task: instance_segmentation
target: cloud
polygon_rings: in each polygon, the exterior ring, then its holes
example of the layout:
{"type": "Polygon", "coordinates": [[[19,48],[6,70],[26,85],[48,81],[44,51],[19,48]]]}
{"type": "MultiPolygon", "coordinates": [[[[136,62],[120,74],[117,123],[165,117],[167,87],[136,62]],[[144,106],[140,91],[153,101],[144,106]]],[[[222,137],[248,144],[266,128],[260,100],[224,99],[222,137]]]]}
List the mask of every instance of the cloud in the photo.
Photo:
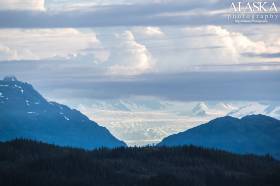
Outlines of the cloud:
{"type": "Polygon", "coordinates": [[[233,31],[229,28],[213,25],[208,25],[204,26],[196,26],[181,28],[168,28],[163,29],[165,36],[163,39],[156,39],[143,42],[147,47],[155,59],[158,61],[157,66],[158,71],[165,72],[179,72],[188,71],[195,68],[193,67],[198,65],[225,64],[246,64],[254,62],[265,62],[260,58],[256,58],[253,60],[248,56],[243,55],[243,53],[254,53],[258,54],[265,53],[276,53],[280,51],[280,44],[276,42],[277,40],[277,35],[274,39],[257,38],[251,37],[241,32],[233,31]]]}
{"type": "Polygon", "coordinates": [[[274,50],[279,50],[280,48],[274,48],[266,44],[265,41],[254,41],[239,32],[231,32],[221,27],[217,26],[209,26],[208,28],[209,32],[215,33],[220,39],[223,43],[234,55],[238,55],[243,52],[254,52],[259,53],[266,52],[274,50]]]}
{"type": "Polygon", "coordinates": [[[99,48],[99,50],[91,52],[93,53],[92,58],[96,57],[97,60],[101,60],[106,57],[104,57],[104,52],[102,49],[102,45],[98,39],[93,31],[89,32],[83,32],[76,29],[69,28],[65,29],[28,29],[24,30],[14,29],[0,29],[0,42],[2,47],[0,47],[0,51],[2,51],[1,60],[38,60],[56,58],[62,59],[73,58],[78,55],[82,55],[84,49],[91,48],[99,48]]]}
{"type": "Polygon", "coordinates": [[[276,100],[280,101],[279,93],[280,81],[279,64],[271,64],[276,71],[262,70],[262,65],[250,66],[250,68],[257,68],[257,71],[240,71],[240,69],[247,69],[245,65],[240,66],[238,71],[231,71],[227,69],[238,68],[234,66],[227,67],[222,66],[220,71],[199,71],[171,74],[144,74],[132,77],[128,76],[114,77],[105,75],[93,66],[86,63],[80,63],[57,61],[47,61],[43,63],[26,61],[24,62],[14,62],[0,63],[0,76],[4,77],[7,73],[16,75],[20,79],[30,82],[44,94],[51,98],[76,99],[116,99],[127,98],[131,96],[138,96],[159,97],[164,99],[181,101],[228,100],[238,100],[242,101],[257,100],[276,100]]]}
{"type": "Polygon", "coordinates": [[[133,4],[137,3],[137,4],[142,2],[143,0],[142,1],[136,0],[130,1],[132,0],[94,0],[96,1],[88,0],[71,1],[67,0],[46,0],[46,6],[48,10],[63,11],[69,11],[76,10],[87,9],[102,6],[122,5],[126,5],[133,4]]]}
{"type": "Polygon", "coordinates": [[[252,57],[258,57],[257,61],[261,61],[263,57],[264,58],[277,58],[277,54],[279,54],[280,50],[280,42],[277,43],[277,37],[274,37],[274,39],[265,39],[267,38],[255,39],[255,40],[247,36],[240,32],[236,32],[230,31],[220,26],[208,26],[207,28],[207,32],[216,34],[217,38],[217,41],[221,43],[227,51],[227,54],[230,54],[231,58],[238,63],[243,63],[247,61],[246,56],[250,61],[252,57]]]}
{"type": "Polygon", "coordinates": [[[254,57],[269,58],[280,58],[280,52],[278,53],[243,53],[242,55],[249,57],[254,57]]]}
{"type": "MultiPolygon", "coordinates": [[[[73,90],[74,96],[82,97],[91,99],[95,98],[102,99],[126,98],[132,96],[146,96],[159,97],[164,99],[182,101],[197,101],[210,100],[214,101],[231,100],[280,100],[279,93],[278,95],[280,85],[279,84],[280,80],[279,71],[270,72],[261,71],[257,72],[202,72],[167,75],[145,75],[131,79],[109,80],[104,80],[87,83],[83,83],[78,80],[72,81],[70,85],[76,85],[75,89],[80,90],[78,91],[73,90]]],[[[57,89],[68,91],[74,89],[61,84],[57,85],[57,89]]],[[[65,91],[59,92],[60,96],[65,95],[65,91]]]]}
{"type": "Polygon", "coordinates": [[[133,32],[143,37],[144,38],[163,38],[165,35],[161,29],[160,27],[136,27],[138,28],[133,28],[133,32]]]}
{"type": "MultiPolygon", "coordinates": [[[[257,42],[252,41],[241,33],[233,33],[220,26],[206,25],[207,26],[189,27],[178,27],[153,29],[154,33],[158,33],[154,36],[151,36],[151,33],[146,34],[152,30],[143,27],[132,29],[135,34],[135,38],[145,45],[153,57],[157,61],[154,70],[158,72],[167,72],[172,73],[188,71],[194,68],[193,66],[201,65],[222,64],[227,64],[242,63],[244,59],[240,59],[240,52],[246,51],[255,46],[257,42]],[[242,42],[244,46],[240,46],[240,42],[242,42]]],[[[255,47],[258,49],[261,47],[255,47]]]]}
{"type": "MultiPolygon", "coordinates": [[[[190,7],[194,8],[198,6],[210,6],[214,4],[219,4],[217,3],[221,0],[208,0],[201,2],[199,2],[195,0],[98,0],[94,1],[90,0],[79,0],[78,2],[74,1],[48,0],[46,0],[46,2],[48,9],[53,10],[51,9],[60,10],[72,10],[93,8],[108,7],[112,7],[116,8],[127,7],[151,6],[155,7],[156,5],[165,7],[165,9],[170,10],[170,6],[178,7],[181,6],[190,7]]],[[[221,4],[223,3],[218,3],[221,4]]],[[[151,10],[150,8],[149,11],[151,10]]]]}
{"type": "Polygon", "coordinates": [[[216,56],[222,56],[223,58],[219,61],[222,63],[238,63],[241,61],[240,58],[240,54],[243,52],[248,52],[257,51],[259,52],[268,50],[264,42],[262,41],[253,41],[241,33],[237,32],[232,32],[220,26],[209,25],[211,26],[204,26],[191,28],[187,28],[186,31],[196,33],[194,32],[201,33],[211,36],[202,39],[204,40],[199,42],[204,43],[214,43],[219,44],[224,47],[223,50],[218,51],[223,53],[213,55],[216,56]]]}
{"type": "Polygon", "coordinates": [[[1,0],[0,3],[0,10],[30,10],[41,11],[45,10],[45,5],[44,7],[45,1],[43,0],[1,0]]]}
{"type": "MultiPolygon", "coordinates": [[[[204,26],[180,27],[134,27],[126,28],[122,27],[111,29],[106,28],[86,29],[75,29],[71,28],[63,29],[0,29],[0,60],[44,60],[48,59],[55,60],[63,60],[75,62],[78,64],[83,63],[90,64],[101,72],[106,72],[111,75],[136,75],[153,72],[160,73],[178,73],[195,70],[203,70],[202,65],[215,65],[246,64],[260,62],[277,62],[275,55],[269,56],[263,54],[277,54],[280,50],[280,44],[277,39],[278,35],[267,39],[262,37],[253,37],[246,32],[239,32],[231,27],[226,27],[211,25],[204,26]]],[[[255,30],[259,30],[259,28],[254,26],[255,30]]]]}
{"type": "Polygon", "coordinates": [[[37,28],[70,27],[84,27],[107,26],[149,26],[172,25],[184,25],[188,24],[190,25],[213,24],[229,24],[227,18],[222,14],[212,14],[211,11],[227,8],[231,5],[227,2],[201,1],[155,1],[150,3],[130,4],[111,5],[91,6],[86,6],[86,8],[63,11],[63,9],[55,11],[50,10],[43,12],[21,11],[4,11],[0,12],[0,26],[3,28],[37,28]],[[197,13],[189,15],[182,15],[176,13],[187,12],[196,10],[197,9],[201,9],[197,13]]]}
{"type": "Polygon", "coordinates": [[[109,57],[108,61],[111,62],[109,69],[109,73],[111,74],[124,75],[135,75],[143,73],[148,71],[151,70],[151,69],[153,65],[153,61],[152,57],[150,53],[145,46],[137,42],[132,32],[130,31],[125,31],[124,33],[120,34],[116,34],[116,40],[114,43],[118,46],[114,46],[117,48],[111,50],[110,59],[109,57]]]}
{"type": "MultiPolygon", "coordinates": [[[[146,26],[181,25],[204,25],[208,24],[223,25],[228,25],[233,24],[227,17],[230,12],[231,1],[210,0],[206,1],[186,0],[166,1],[164,0],[146,1],[141,3],[140,1],[118,1],[114,3],[111,1],[93,1],[84,1],[77,3],[73,1],[63,1],[60,3],[57,1],[46,3],[47,7],[46,11],[36,12],[28,10],[24,8],[15,10],[7,9],[0,12],[0,27],[5,28],[52,28],[87,27],[85,28],[94,27],[130,26],[146,26]],[[57,7],[56,4],[61,4],[57,7]],[[54,5],[56,8],[52,8],[54,5]]],[[[278,18],[271,20],[270,24],[280,24],[279,20],[280,14],[277,12],[278,18]]]]}
{"type": "Polygon", "coordinates": [[[10,60],[16,58],[16,51],[12,50],[9,48],[5,46],[0,45],[0,60],[10,60]]]}
{"type": "Polygon", "coordinates": [[[135,40],[134,34],[130,31],[122,31],[110,34],[111,38],[105,47],[100,39],[98,39],[95,32],[91,30],[80,30],[70,28],[66,29],[4,29],[0,30],[0,61],[31,60],[36,60],[44,63],[47,60],[62,60],[72,62],[76,62],[77,64],[84,63],[90,64],[94,67],[105,73],[104,71],[112,75],[135,75],[147,72],[153,68],[154,61],[150,53],[146,47],[135,40]]]}

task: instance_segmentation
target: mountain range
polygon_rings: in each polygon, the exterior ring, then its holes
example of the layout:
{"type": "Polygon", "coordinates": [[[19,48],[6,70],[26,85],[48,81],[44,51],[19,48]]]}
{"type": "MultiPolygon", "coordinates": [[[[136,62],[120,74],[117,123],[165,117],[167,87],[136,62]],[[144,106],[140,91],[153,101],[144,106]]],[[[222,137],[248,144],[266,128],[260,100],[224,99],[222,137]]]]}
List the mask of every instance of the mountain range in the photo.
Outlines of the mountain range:
{"type": "Polygon", "coordinates": [[[248,115],[255,115],[260,114],[270,116],[275,118],[280,119],[280,104],[268,102],[251,102],[238,104],[233,102],[234,103],[218,102],[213,104],[206,102],[198,102],[193,108],[190,115],[194,117],[209,117],[214,116],[219,117],[227,115],[227,116],[231,116],[239,118],[241,118],[248,115]]]}
{"type": "Polygon", "coordinates": [[[99,126],[96,122],[92,121],[78,111],[61,104],[54,102],[49,102],[36,91],[30,84],[19,81],[14,77],[7,77],[0,81],[0,141],[7,141],[18,138],[32,139],[62,146],[68,146],[89,149],[104,147],[112,148],[116,147],[125,146],[127,145],[113,136],[106,128],[99,126]]]}
{"type": "Polygon", "coordinates": [[[170,101],[159,99],[160,98],[131,97],[131,98],[111,100],[91,100],[91,105],[97,110],[121,111],[126,112],[150,112],[159,111],[172,113],[180,116],[197,117],[211,118],[212,117],[219,117],[227,115],[240,118],[247,115],[260,114],[267,115],[275,118],[280,119],[280,102],[270,102],[244,101],[240,102],[236,101],[207,101],[195,102],[197,101],[181,102],[170,101]]]}
{"type": "MultiPolygon", "coordinates": [[[[276,101],[225,101],[181,101],[167,100],[155,97],[141,97],[133,96],[133,97],[110,99],[92,99],[84,101],[82,99],[70,100],[59,100],[62,102],[70,105],[110,130],[113,134],[126,142],[129,146],[154,144],[158,143],[164,138],[170,135],[178,133],[197,126],[219,117],[230,116],[241,118],[248,115],[261,114],[280,119],[280,103],[276,101]]],[[[54,97],[55,101],[58,98],[54,97]]]]}
{"type": "MultiPolygon", "coordinates": [[[[63,146],[68,146],[89,149],[104,147],[112,148],[126,146],[126,144],[112,135],[105,127],[101,127],[95,122],[89,119],[77,110],[55,102],[50,102],[37,92],[30,84],[19,81],[14,77],[7,77],[0,81],[0,141],[9,141],[18,138],[30,139],[63,146]]],[[[235,115],[238,117],[227,116],[214,119],[207,123],[187,130],[187,131],[168,136],[161,141],[157,146],[169,146],[194,145],[225,150],[237,153],[250,153],[263,155],[268,153],[280,159],[280,121],[271,117],[263,115],[250,115],[243,117],[239,117],[245,113],[252,114],[251,110],[254,108],[254,104],[237,109],[233,105],[222,103],[212,105],[202,102],[194,106],[192,110],[193,114],[202,118],[217,114],[219,109],[228,112],[232,110],[229,115],[235,115]]],[[[143,131],[143,124],[138,126],[134,124],[134,128],[138,128],[142,129],[143,133],[137,132],[132,133],[132,136],[142,138],[141,134],[145,136],[153,135],[157,135],[157,130],[152,128],[148,128],[148,132],[143,131]]],[[[256,110],[277,114],[279,108],[277,105],[268,107],[257,103],[256,110]]],[[[151,103],[148,107],[155,107],[159,109],[166,107],[165,103],[159,104],[151,103]]],[[[129,104],[123,102],[119,104],[115,104],[115,106],[124,108],[125,103],[128,111],[129,104]]],[[[143,103],[141,109],[148,105],[143,103]]],[[[149,118],[154,117],[152,112],[149,118]]],[[[157,116],[161,117],[164,115],[160,114],[157,116]]],[[[133,104],[136,110],[137,105],[133,104]]],[[[170,129],[174,125],[169,125],[170,129]]],[[[129,113],[126,110],[125,114],[129,113]]]]}
{"type": "Polygon", "coordinates": [[[161,146],[170,146],[193,145],[205,147],[210,148],[214,148],[221,149],[232,152],[244,154],[250,153],[262,155],[269,153],[275,157],[280,158],[280,121],[271,117],[263,115],[250,115],[240,119],[229,116],[218,118],[211,121],[205,124],[201,125],[180,133],[169,136],[162,140],[158,145],[161,146]]]}

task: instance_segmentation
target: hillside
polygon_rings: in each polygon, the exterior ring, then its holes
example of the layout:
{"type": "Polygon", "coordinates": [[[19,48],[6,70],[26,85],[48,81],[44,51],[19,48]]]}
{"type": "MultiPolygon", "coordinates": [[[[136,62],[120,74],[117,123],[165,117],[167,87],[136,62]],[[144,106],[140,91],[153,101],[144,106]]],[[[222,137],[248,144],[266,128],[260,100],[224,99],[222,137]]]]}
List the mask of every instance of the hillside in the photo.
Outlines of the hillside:
{"type": "Polygon", "coordinates": [[[261,157],[246,155],[236,155],[222,151],[205,149],[191,146],[171,148],[161,147],[154,147],[132,148],[102,149],[91,151],[58,147],[36,142],[24,140],[17,140],[0,144],[0,185],[11,186],[52,186],[56,185],[63,186],[111,186],[115,185],[132,186],[167,186],[174,185],[179,186],[183,185],[202,186],[218,186],[216,185],[239,186],[278,186],[280,183],[280,162],[272,159],[271,156],[261,157]]]}

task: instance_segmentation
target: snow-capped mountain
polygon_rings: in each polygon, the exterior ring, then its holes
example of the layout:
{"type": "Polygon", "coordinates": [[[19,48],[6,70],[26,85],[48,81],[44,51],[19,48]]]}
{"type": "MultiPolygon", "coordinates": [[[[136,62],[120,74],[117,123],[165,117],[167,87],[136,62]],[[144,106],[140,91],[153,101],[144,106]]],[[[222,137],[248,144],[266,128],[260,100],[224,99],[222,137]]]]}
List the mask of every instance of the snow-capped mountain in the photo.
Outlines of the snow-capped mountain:
{"type": "Polygon", "coordinates": [[[259,114],[267,115],[275,118],[280,119],[280,105],[278,105],[274,103],[264,103],[252,102],[238,108],[232,111],[233,112],[228,113],[229,116],[232,116],[240,118],[246,116],[246,115],[259,114]]]}
{"type": "Polygon", "coordinates": [[[65,146],[78,147],[89,149],[101,147],[108,147],[110,148],[122,146],[126,146],[125,143],[117,139],[105,128],[90,120],[84,115],[77,110],[73,110],[64,105],[53,102],[49,102],[40,95],[30,84],[21,82],[14,77],[7,77],[0,81],[0,141],[6,141],[18,138],[24,138],[38,140],[49,143],[65,146]]]}
{"type": "Polygon", "coordinates": [[[237,107],[232,104],[229,103],[219,102],[215,105],[216,110],[217,109],[218,110],[227,112],[232,111],[237,109],[237,107]]]}
{"type": "Polygon", "coordinates": [[[208,115],[209,113],[209,109],[207,105],[203,102],[201,102],[197,104],[192,110],[192,114],[195,116],[199,116],[203,117],[208,115]]]}
{"type": "Polygon", "coordinates": [[[233,104],[221,102],[198,102],[193,108],[191,114],[191,116],[196,117],[205,117],[212,118],[224,116],[233,111],[237,109],[239,107],[234,106],[233,104]]]}
{"type": "Polygon", "coordinates": [[[166,105],[158,100],[154,99],[143,99],[140,98],[136,99],[129,99],[109,100],[104,101],[100,100],[92,100],[91,102],[91,106],[97,108],[101,110],[120,111],[126,111],[130,112],[144,111],[160,110],[166,108],[166,105]]]}
{"type": "Polygon", "coordinates": [[[280,119],[280,104],[268,102],[245,102],[239,103],[231,102],[233,103],[221,102],[199,102],[193,107],[192,112],[192,116],[203,117],[208,117],[213,118],[217,117],[226,116],[226,115],[235,117],[240,118],[241,118],[248,115],[254,115],[261,114],[273,117],[279,119],[280,119]]]}

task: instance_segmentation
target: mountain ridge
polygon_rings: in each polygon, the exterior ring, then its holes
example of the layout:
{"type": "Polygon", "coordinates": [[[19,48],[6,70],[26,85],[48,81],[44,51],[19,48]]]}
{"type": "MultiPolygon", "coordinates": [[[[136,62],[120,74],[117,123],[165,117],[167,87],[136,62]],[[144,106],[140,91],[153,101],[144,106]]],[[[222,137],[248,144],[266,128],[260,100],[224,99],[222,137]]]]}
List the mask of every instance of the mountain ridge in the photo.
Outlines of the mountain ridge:
{"type": "Polygon", "coordinates": [[[15,77],[11,76],[12,77],[7,77],[0,81],[0,90],[1,94],[0,101],[0,112],[2,113],[0,116],[0,133],[1,131],[0,141],[6,141],[18,138],[24,138],[38,140],[49,143],[65,146],[81,147],[88,149],[103,147],[107,147],[112,148],[120,146],[126,146],[126,144],[116,138],[104,127],[99,126],[96,122],[92,121],[86,116],[77,110],[73,109],[61,104],[54,102],[49,102],[34,89],[32,85],[24,82],[18,81],[15,77]]]}
{"type": "Polygon", "coordinates": [[[169,146],[192,145],[196,145],[209,148],[215,148],[243,154],[250,153],[258,154],[262,155],[267,153],[271,154],[275,157],[280,158],[280,134],[279,136],[280,128],[280,121],[274,118],[267,116],[259,114],[260,115],[252,115],[246,116],[240,119],[231,116],[227,116],[219,118],[217,118],[206,123],[177,134],[171,135],[163,139],[157,146],[169,146]]]}

